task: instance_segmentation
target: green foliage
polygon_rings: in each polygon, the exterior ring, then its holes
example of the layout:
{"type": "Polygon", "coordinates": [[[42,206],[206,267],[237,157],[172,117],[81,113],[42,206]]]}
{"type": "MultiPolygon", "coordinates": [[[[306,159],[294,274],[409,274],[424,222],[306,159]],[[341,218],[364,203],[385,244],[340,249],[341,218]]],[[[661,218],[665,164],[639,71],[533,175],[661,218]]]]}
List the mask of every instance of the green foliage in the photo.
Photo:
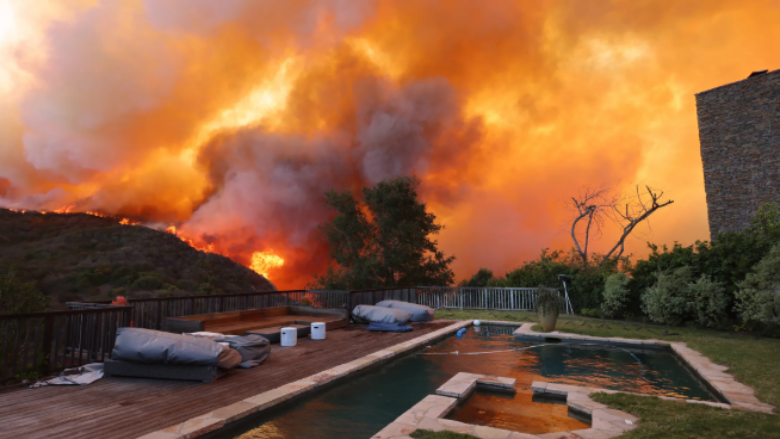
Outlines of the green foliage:
{"type": "Polygon", "coordinates": [[[736,293],[736,308],[744,321],[754,324],[776,325],[780,324],[780,244],[774,246],[766,256],[762,259],[739,285],[739,289],[736,293]]]}
{"type": "Polygon", "coordinates": [[[558,290],[540,285],[538,288],[537,295],[535,301],[535,311],[544,315],[549,315],[553,313],[558,314],[565,305],[565,301],[564,296],[559,293],[558,290]]]}
{"type": "Polygon", "coordinates": [[[312,306],[312,301],[308,298],[305,297],[301,299],[300,304],[300,305],[305,306],[312,306]]]}
{"type": "Polygon", "coordinates": [[[34,281],[26,282],[20,279],[14,267],[11,267],[7,273],[0,276],[0,314],[14,314],[40,312],[47,309],[49,300],[36,287],[34,281]]]}
{"type": "Polygon", "coordinates": [[[677,325],[685,321],[690,313],[690,301],[688,285],[691,281],[692,273],[691,267],[685,266],[672,271],[658,273],[656,283],[646,291],[642,298],[643,309],[652,321],[669,325],[677,325]]]}
{"type": "Polygon", "coordinates": [[[464,279],[457,285],[465,287],[483,287],[487,286],[494,277],[492,271],[486,268],[481,268],[468,280],[464,279]]]}
{"type": "Polygon", "coordinates": [[[630,281],[629,276],[621,272],[611,274],[607,278],[605,284],[601,309],[605,315],[612,316],[621,311],[629,300],[629,291],[627,287],[630,281]]]}
{"type": "Polygon", "coordinates": [[[652,321],[669,325],[677,325],[687,322],[695,322],[702,326],[718,326],[723,324],[729,300],[722,283],[714,281],[705,274],[694,280],[692,267],[684,266],[671,271],[657,273],[657,283],[649,288],[643,296],[643,309],[652,321]]]}
{"type": "Polygon", "coordinates": [[[601,308],[583,308],[580,312],[583,316],[595,318],[602,318],[603,316],[603,312],[601,308]]]}
{"type": "Polygon", "coordinates": [[[693,317],[698,325],[708,327],[721,327],[726,326],[728,322],[727,315],[727,309],[730,302],[730,298],[726,292],[723,283],[715,281],[704,274],[688,286],[690,295],[692,300],[692,309],[693,317]]]}
{"type": "Polygon", "coordinates": [[[154,272],[141,272],[136,280],[132,283],[132,289],[137,290],[155,290],[159,289],[163,286],[163,282],[158,273],[154,272]]]}
{"type": "Polygon", "coordinates": [[[434,215],[426,211],[426,205],[417,201],[418,179],[411,177],[400,177],[393,180],[382,181],[375,186],[362,188],[362,200],[356,200],[353,193],[332,191],[326,192],[326,204],[338,212],[332,221],[320,227],[322,238],[330,247],[329,255],[336,265],[329,267],[324,275],[314,276],[313,287],[325,289],[358,289],[399,286],[426,285],[450,285],[455,277],[449,267],[455,257],[447,257],[438,250],[437,242],[428,237],[439,233],[443,226],[436,224],[434,215]]]}
{"type": "Polygon", "coordinates": [[[764,258],[773,246],[780,241],[780,207],[775,203],[768,203],[760,207],[749,228],[741,232],[720,233],[712,243],[698,241],[693,245],[685,247],[677,243],[671,249],[649,244],[651,252],[646,260],[637,261],[631,272],[629,309],[636,310],[642,293],[656,283],[656,273],[668,271],[683,267],[690,267],[693,278],[698,278],[705,275],[714,282],[722,284],[728,302],[726,309],[727,315],[740,284],[755,265],[764,258]]]}
{"type": "Polygon", "coordinates": [[[551,251],[544,249],[538,259],[525,262],[519,267],[507,273],[505,277],[494,278],[489,282],[489,286],[504,287],[527,287],[535,285],[542,285],[553,288],[562,288],[562,283],[558,276],[564,274],[571,277],[571,282],[567,283],[571,303],[575,311],[580,311],[585,308],[597,308],[601,305],[604,286],[604,276],[616,271],[619,260],[615,259],[608,261],[603,267],[587,265],[583,265],[579,256],[572,252],[551,251]]]}

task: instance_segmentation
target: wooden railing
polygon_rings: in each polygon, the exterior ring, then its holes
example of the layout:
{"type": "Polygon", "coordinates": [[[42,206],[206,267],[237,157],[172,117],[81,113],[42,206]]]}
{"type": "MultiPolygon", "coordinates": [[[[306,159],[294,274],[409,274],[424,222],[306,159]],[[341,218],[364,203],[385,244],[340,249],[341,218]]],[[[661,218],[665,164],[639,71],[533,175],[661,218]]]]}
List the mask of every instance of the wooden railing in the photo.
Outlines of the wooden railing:
{"type": "MultiPolygon", "coordinates": [[[[518,310],[531,311],[535,310],[535,304],[538,288],[509,288],[487,287],[417,287],[417,303],[438,309],[473,309],[496,310],[518,310]]],[[[565,308],[568,315],[572,310],[568,294],[564,292],[565,308]]]]}
{"type": "Polygon", "coordinates": [[[129,325],[132,308],[128,306],[112,306],[98,308],[52,312],[5,315],[0,315],[0,374],[0,384],[28,379],[35,379],[66,368],[103,360],[109,356],[114,344],[117,329],[129,325]]]}
{"type": "MultiPolygon", "coordinates": [[[[131,320],[134,327],[158,330],[162,329],[164,320],[169,317],[174,317],[273,307],[300,304],[303,299],[309,299],[313,306],[319,308],[343,308],[349,305],[349,291],[290,290],[288,291],[252,292],[246,293],[209,296],[185,296],[141,299],[129,299],[129,305],[132,309],[131,320]]],[[[109,306],[107,302],[85,303],[72,302],[67,304],[70,309],[99,306],[109,306]]]]}
{"type": "MultiPolygon", "coordinates": [[[[130,299],[127,306],[114,306],[107,302],[68,303],[69,311],[8,315],[0,315],[0,383],[45,375],[66,368],[103,360],[109,356],[113,346],[117,328],[128,326],[160,330],[166,317],[214,313],[300,304],[306,298],[317,308],[347,308],[351,310],[360,303],[373,305],[384,300],[397,300],[420,304],[436,308],[507,310],[533,310],[537,292],[535,288],[412,287],[350,291],[302,290],[259,292],[210,296],[187,296],[141,299],[130,299]]],[[[566,293],[567,313],[572,309],[566,293]]]]}

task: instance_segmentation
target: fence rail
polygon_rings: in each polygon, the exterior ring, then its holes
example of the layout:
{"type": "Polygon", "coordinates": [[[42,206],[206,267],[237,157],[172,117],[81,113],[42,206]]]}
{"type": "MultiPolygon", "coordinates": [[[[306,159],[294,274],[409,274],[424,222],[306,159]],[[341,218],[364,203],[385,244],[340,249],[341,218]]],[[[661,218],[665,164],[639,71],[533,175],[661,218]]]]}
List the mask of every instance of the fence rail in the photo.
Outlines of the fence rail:
{"type": "MultiPolygon", "coordinates": [[[[361,304],[373,305],[384,300],[397,300],[420,304],[440,309],[534,310],[537,288],[408,287],[351,291],[341,290],[301,290],[258,292],[211,296],[187,296],[140,299],[130,299],[127,306],[114,306],[107,302],[68,302],[68,311],[7,315],[0,315],[0,383],[45,375],[65,368],[79,366],[90,362],[101,361],[111,355],[117,328],[128,326],[160,330],[166,318],[300,304],[306,298],[317,308],[352,308],[361,304]]],[[[572,309],[566,292],[567,313],[572,309]]]]}
{"type": "Polygon", "coordinates": [[[130,306],[110,306],[112,307],[27,314],[0,315],[0,347],[2,354],[0,361],[0,384],[10,381],[33,379],[66,368],[103,360],[109,356],[114,344],[116,329],[128,325],[131,311],[130,306]]]}
{"type": "MultiPolygon", "coordinates": [[[[304,299],[308,299],[315,308],[342,308],[349,305],[349,291],[292,290],[287,291],[253,292],[238,294],[207,296],[186,296],[139,299],[129,299],[129,305],[132,309],[130,322],[136,327],[158,330],[162,329],[165,319],[171,317],[205,314],[292,305],[301,303],[304,299]]],[[[97,306],[110,306],[108,302],[88,303],[71,302],[67,305],[71,309],[91,308],[97,306]]]]}
{"type": "MultiPolygon", "coordinates": [[[[432,287],[417,287],[417,303],[439,309],[472,309],[495,310],[516,310],[531,311],[535,309],[535,303],[539,288],[509,288],[487,287],[432,287]]],[[[565,308],[567,314],[571,312],[571,307],[568,292],[564,292],[565,308]]]]}

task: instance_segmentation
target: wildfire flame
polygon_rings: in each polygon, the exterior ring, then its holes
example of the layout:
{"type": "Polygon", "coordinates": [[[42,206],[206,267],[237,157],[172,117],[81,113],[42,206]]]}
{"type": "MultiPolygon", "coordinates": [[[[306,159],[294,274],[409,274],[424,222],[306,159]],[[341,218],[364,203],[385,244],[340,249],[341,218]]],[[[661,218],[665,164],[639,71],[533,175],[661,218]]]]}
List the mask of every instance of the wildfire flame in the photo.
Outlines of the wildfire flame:
{"type": "Polygon", "coordinates": [[[215,253],[213,244],[208,244],[204,246],[200,246],[196,244],[193,240],[187,237],[173,225],[172,225],[167,228],[164,231],[172,234],[195,249],[209,253],[215,253]]]}
{"type": "Polygon", "coordinates": [[[273,269],[278,268],[284,265],[284,259],[274,253],[270,250],[259,252],[252,253],[250,268],[259,274],[269,279],[269,271],[273,269]]]}
{"type": "MultiPolygon", "coordinates": [[[[38,1],[0,1],[0,205],[23,209],[87,210],[119,219],[120,224],[178,224],[169,231],[197,249],[220,253],[264,273],[274,272],[277,287],[298,288],[326,269],[328,249],[317,238],[317,227],[333,216],[322,200],[327,189],[358,191],[385,179],[414,174],[421,178],[420,198],[446,228],[437,238],[444,253],[458,256],[453,268],[458,278],[472,275],[480,266],[504,273],[546,248],[567,248],[572,244],[565,230],[570,217],[563,203],[585,186],[630,188],[637,181],[671,191],[685,208],[671,208],[654,219],[653,234],[627,242],[627,251],[641,257],[648,240],[661,244],[708,238],[707,216],[693,93],[745,78],[753,70],[778,68],[776,42],[780,40],[778,0],[747,2],[691,0],[681,9],[676,2],[532,2],[451,0],[447,2],[385,1],[322,2],[38,1]]],[[[620,230],[604,230],[604,247],[620,230]]]]}

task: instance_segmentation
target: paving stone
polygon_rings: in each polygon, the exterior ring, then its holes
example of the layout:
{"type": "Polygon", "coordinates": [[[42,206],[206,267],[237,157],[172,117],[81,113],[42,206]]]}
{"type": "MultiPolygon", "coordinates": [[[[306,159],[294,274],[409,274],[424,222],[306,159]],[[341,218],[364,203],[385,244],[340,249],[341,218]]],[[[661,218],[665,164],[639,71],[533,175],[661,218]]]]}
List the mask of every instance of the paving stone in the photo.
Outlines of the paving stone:
{"type": "Polygon", "coordinates": [[[500,429],[486,426],[476,426],[474,429],[475,435],[481,439],[508,439],[508,438],[512,432],[507,430],[500,429]]]}
{"type": "Polygon", "coordinates": [[[256,404],[243,401],[240,401],[233,404],[218,409],[211,413],[211,418],[223,419],[226,423],[230,423],[254,413],[258,411],[259,409],[256,404]]]}
{"type": "MultiPolygon", "coordinates": [[[[591,427],[598,430],[612,431],[614,432],[621,433],[625,430],[619,427],[620,424],[615,425],[611,422],[602,418],[593,417],[591,427]]],[[[623,424],[626,423],[622,420],[623,424]]]]}
{"type": "Polygon", "coordinates": [[[201,417],[191,419],[182,423],[179,432],[180,433],[189,439],[197,437],[222,427],[225,423],[223,419],[209,418],[199,418],[201,417]]]}
{"type": "Polygon", "coordinates": [[[569,407],[577,411],[587,414],[591,414],[593,410],[606,408],[607,406],[603,404],[592,401],[568,401],[567,404],[569,407]]]}
{"type": "Polygon", "coordinates": [[[372,435],[372,439],[387,439],[402,436],[407,436],[416,430],[416,427],[409,425],[393,422],[387,426],[378,433],[373,436],[372,435]]]}
{"type": "Polygon", "coordinates": [[[427,430],[436,431],[436,432],[445,430],[443,426],[441,426],[437,419],[425,417],[417,423],[417,428],[427,430]]]}
{"type": "Polygon", "coordinates": [[[539,437],[540,436],[524,433],[516,432],[512,432],[508,439],[538,439],[539,437]]]}
{"type": "Polygon", "coordinates": [[[570,432],[555,432],[553,433],[549,433],[538,435],[538,439],[581,439],[580,437],[570,432]]]}
{"type": "Polygon", "coordinates": [[[456,421],[445,419],[439,419],[438,422],[443,428],[449,431],[458,432],[456,433],[474,434],[474,428],[475,426],[468,424],[456,421]]]}
{"type": "Polygon", "coordinates": [[[600,430],[593,428],[588,429],[576,430],[572,431],[572,433],[584,439],[609,439],[620,434],[621,433],[611,432],[600,430]]]}
{"type": "Polygon", "coordinates": [[[258,410],[262,410],[292,398],[294,395],[285,389],[277,388],[246,399],[244,401],[257,406],[258,410]]]}
{"type": "Polygon", "coordinates": [[[539,393],[544,393],[548,384],[547,382],[533,381],[531,387],[532,391],[539,393]]]}
{"type": "Polygon", "coordinates": [[[763,403],[754,403],[737,401],[733,406],[739,409],[750,411],[753,411],[765,413],[772,414],[774,407],[771,405],[763,403]]]}
{"type": "Polygon", "coordinates": [[[176,433],[172,433],[160,430],[161,431],[157,431],[144,435],[136,439],[184,439],[185,437],[184,435],[176,433]]]}
{"type": "Polygon", "coordinates": [[[637,417],[619,410],[608,408],[604,408],[603,410],[608,413],[623,418],[621,419],[626,419],[631,421],[636,424],[639,420],[637,417]]]}
{"type": "Polygon", "coordinates": [[[478,378],[477,381],[478,384],[488,385],[494,387],[498,387],[508,389],[513,389],[516,383],[516,379],[512,378],[500,377],[493,377],[483,376],[485,377],[478,378]]]}
{"type": "Polygon", "coordinates": [[[695,400],[691,399],[687,399],[684,401],[688,403],[701,404],[719,408],[727,409],[731,409],[732,407],[730,404],[720,403],[709,401],[695,400]]]}

